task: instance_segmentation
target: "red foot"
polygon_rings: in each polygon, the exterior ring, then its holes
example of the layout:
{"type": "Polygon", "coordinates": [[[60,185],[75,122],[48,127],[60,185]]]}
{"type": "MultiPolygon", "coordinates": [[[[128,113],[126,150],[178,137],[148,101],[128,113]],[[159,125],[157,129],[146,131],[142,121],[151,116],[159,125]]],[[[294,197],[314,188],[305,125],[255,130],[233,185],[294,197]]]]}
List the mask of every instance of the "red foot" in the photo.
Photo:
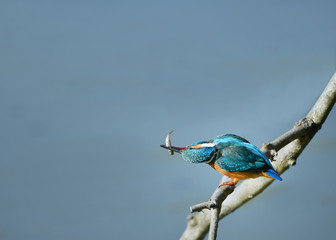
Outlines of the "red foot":
{"type": "Polygon", "coordinates": [[[236,183],[233,181],[229,182],[225,182],[218,186],[218,188],[223,186],[226,185],[235,186],[236,183]]]}

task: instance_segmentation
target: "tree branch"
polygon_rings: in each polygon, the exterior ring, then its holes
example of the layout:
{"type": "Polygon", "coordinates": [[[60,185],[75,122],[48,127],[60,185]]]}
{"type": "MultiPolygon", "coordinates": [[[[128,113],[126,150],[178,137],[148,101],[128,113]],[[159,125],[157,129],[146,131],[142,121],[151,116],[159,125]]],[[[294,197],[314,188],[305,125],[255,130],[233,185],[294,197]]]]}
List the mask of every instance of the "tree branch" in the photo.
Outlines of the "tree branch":
{"type": "MultiPolygon", "coordinates": [[[[335,73],[321,95],[305,118],[301,120],[290,130],[271,142],[263,145],[262,150],[271,160],[276,160],[273,165],[277,172],[281,174],[291,166],[295,165],[296,160],[310,141],[321,127],[335,103],[336,99],[336,73],[335,73]]],[[[228,189],[232,186],[224,186],[215,190],[211,198],[208,202],[202,203],[191,207],[191,212],[200,211],[204,209],[211,209],[192,216],[187,219],[187,227],[180,239],[183,240],[200,240],[204,238],[210,227],[209,239],[216,239],[218,220],[229,214],[260,193],[270,185],[274,180],[266,178],[258,178],[256,179],[249,179],[242,182],[231,195],[232,189],[228,189]]]]}
{"type": "Polygon", "coordinates": [[[304,118],[297,122],[293,128],[282,135],[276,139],[269,143],[265,143],[261,149],[265,154],[271,161],[274,161],[274,157],[276,156],[278,151],[286,145],[298,138],[308,134],[309,132],[313,132],[318,131],[321,127],[321,126],[315,123],[311,119],[307,118],[304,118]]]}
{"type": "MultiPolygon", "coordinates": [[[[207,231],[209,230],[209,240],[215,240],[217,235],[217,231],[220,211],[221,211],[222,203],[226,198],[228,195],[232,193],[235,188],[236,187],[229,185],[225,185],[227,186],[219,187],[217,188],[212,195],[209,201],[198,204],[190,207],[190,209],[191,213],[198,212],[199,212],[205,209],[210,210],[210,220],[209,225],[207,231]]],[[[196,215],[192,215],[188,218],[188,222],[193,223],[194,223],[194,216],[198,216],[196,215]]]]}

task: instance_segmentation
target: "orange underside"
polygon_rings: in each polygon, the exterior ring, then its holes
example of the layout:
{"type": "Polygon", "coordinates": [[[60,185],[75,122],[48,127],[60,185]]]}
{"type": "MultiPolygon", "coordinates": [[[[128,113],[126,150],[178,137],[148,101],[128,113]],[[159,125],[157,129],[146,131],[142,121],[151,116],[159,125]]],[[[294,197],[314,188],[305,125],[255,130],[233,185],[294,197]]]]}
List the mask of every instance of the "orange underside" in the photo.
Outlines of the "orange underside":
{"type": "MultiPolygon", "coordinates": [[[[265,173],[263,172],[258,173],[244,172],[229,172],[223,169],[217,164],[208,164],[214,169],[222,174],[227,176],[233,180],[232,183],[235,184],[241,180],[249,178],[255,178],[263,176],[263,177],[272,178],[265,173]]],[[[229,185],[231,185],[230,183],[229,185]]]]}

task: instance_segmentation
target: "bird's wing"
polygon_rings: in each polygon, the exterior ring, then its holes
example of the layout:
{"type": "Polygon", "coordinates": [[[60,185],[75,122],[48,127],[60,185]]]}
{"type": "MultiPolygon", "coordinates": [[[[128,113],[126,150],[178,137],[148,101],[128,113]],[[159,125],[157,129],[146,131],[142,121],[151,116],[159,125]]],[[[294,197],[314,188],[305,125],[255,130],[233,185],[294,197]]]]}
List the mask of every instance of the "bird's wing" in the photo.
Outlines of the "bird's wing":
{"type": "MultiPolygon", "coordinates": [[[[244,144],[240,144],[236,145],[227,146],[219,151],[220,157],[215,161],[220,167],[229,172],[240,172],[244,171],[259,172],[264,169],[267,164],[264,159],[262,155],[256,154],[259,152],[252,151],[244,144]]],[[[251,143],[250,145],[254,146],[251,143]]]]}

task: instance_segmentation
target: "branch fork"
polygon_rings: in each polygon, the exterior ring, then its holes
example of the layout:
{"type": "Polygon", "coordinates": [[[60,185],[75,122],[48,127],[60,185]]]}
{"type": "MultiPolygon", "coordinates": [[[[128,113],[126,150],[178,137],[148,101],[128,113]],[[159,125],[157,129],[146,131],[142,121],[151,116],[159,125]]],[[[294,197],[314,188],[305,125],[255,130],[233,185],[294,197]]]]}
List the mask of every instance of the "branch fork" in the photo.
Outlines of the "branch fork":
{"type": "MultiPolygon", "coordinates": [[[[305,117],[295,124],[293,128],[271,142],[264,144],[261,149],[264,153],[271,161],[276,161],[273,165],[280,175],[291,166],[295,165],[296,160],[301,153],[323,124],[336,101],[336,72],[332,77],[325,89],[306,117],[305,117]]],[[[194,205],[190,209],[191,213],[203,211],[205,209],[210,210],[210,215],[208,211],[199,214],[193,215],[187,219],[188,225],[180,240],[202,240],[209,230],[209,240],[215,240],[217,236],[217,231],[219,219],[229,214],[260,193],[271,184],[274,180],[262,178],[250,179],[244,181],[233,191],[236,187],[227,185],[217,188],[214,192],[209,201],[194,205]],[[222,202],[231,194],[223,206],[222,202]]]]}

